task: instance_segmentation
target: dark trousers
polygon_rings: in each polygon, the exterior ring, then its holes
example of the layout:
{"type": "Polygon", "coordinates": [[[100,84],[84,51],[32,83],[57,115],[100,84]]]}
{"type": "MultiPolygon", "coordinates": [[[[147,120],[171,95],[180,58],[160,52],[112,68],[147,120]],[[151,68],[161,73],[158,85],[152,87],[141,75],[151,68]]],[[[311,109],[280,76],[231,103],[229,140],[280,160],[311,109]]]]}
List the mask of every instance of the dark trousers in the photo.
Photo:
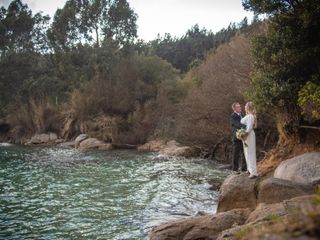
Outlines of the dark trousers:
{"type": "Polygon", "coordinates": [[[242,141],[238,140],[234,140],[236,141],[233,141],[233,148],[232,165],[232,170],[234,171],[238,171],[240,166],[241,171],[246,171],[247,169],[246,163],[243,150],[243,146],[242,141]]]}

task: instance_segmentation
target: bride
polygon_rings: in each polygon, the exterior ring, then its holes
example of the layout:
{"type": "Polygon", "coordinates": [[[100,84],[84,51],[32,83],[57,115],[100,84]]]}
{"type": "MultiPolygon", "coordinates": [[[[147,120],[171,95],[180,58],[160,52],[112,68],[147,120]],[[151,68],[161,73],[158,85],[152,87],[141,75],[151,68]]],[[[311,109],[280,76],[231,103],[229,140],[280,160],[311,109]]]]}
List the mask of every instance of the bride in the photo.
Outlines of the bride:
{"type": "Polygon", "coordinates": [[[246,126],[246,133],[248,134],[245,140],[246,145],[248,146],[243,145],[244,149],[244,153],[247,165],[248,170],[250,174],[249,178],[254,178],[258,176],[258,175],[256,167],[256,139],[254,130],[257,126],[257,121],[255,108],[253,102],[248,102],[245,106],[246,115],[245,117],[241,119],[241,123],[246,126]]]}

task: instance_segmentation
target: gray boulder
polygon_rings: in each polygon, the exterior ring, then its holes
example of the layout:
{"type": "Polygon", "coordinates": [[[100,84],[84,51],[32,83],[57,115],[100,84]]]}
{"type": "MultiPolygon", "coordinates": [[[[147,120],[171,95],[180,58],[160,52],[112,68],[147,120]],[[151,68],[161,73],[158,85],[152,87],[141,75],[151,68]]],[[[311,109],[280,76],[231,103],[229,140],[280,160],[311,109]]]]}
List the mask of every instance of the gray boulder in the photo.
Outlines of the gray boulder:
{"type": "Polygon", "coordinates": [[[274,177],[295,182],[297,183],[306,184],[316,185],[316,184],[320,183],[320,152],[313,152],[309,153],[306,153],[290,159],[283,161],[276,169],[274,173],[274,177]]]}

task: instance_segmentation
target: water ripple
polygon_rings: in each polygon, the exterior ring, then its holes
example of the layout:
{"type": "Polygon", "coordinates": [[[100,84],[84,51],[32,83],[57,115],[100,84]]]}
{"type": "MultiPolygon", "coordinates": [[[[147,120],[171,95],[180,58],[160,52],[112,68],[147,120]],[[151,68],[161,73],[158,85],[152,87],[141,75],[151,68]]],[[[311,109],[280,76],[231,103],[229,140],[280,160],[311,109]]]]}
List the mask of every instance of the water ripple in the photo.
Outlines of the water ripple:
{"type": "Polygon", "coordinates": [[[143,154],[132,151],[115,151],[109,152],[99,151],[85,152],[55,148],[30,148],[0,145],[0,239],[146,239],[148,231],[154,226],[175,219],[207,213],[214,212],[216,207],[217,193],[209,190],[210,185],[206,182],[212,179],[222,179],[229,173],[218,170],[212,163],[196,159],[170,158],[153,154],[143,154]]]}

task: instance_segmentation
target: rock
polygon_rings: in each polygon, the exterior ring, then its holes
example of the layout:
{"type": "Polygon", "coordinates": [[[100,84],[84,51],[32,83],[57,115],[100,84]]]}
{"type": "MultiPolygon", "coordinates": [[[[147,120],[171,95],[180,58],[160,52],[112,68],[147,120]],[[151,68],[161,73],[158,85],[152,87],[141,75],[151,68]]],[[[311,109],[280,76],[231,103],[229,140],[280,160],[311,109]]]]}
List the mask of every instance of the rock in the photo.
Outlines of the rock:
{"type": "Polygon", "coordinates": [[[105,150],[111,150],[112,148],[112,144],[105,143],[95,138],[88,138],[80,142],[79,148],[82,150],[96,149],[105,150]]]}
{"type": "Polygon", "coordinates": [[[74,148],[75,146],[75,142],[74,141],[70,141],[68,142],[63,142],[58,144],[57,146],[63,148],[74,148]]]}
{"type": "Polygon", "coordinates": [[[181,239],[185,240],[208,239],[215,239],[220,232],[233,226],[243,224],[246,220],[250,212],[248,209],[234,209],[227,212],[220,213],[213,215],[209,215],[197,217],[192,217],[184,219],[161,225],[157,227],[153,228],[150,234],[150,240],[172,240],[181,239]]]}
{"type": "Polygon", "coordinates": [[[109,143],[104,143],[97,148],[100,150],[112,150],[113,149],[113,145],[109,143]]]}
{"type": "Polygon", "coordinates": [[[86,134],[80,134],[75,140],[74,142],[75,146],[75,148],[78,148],[81,142],[86,139],[90,137],[86,134]]]}
{"type": "Polygon", "coordinates": [[[182,146],[177,142],[174,140],[170,140],[172,141],[167,142],[163,149],[161,149],[159,153],[165,155],[173,156],[186,157],[191,157],[195,155],[195,149],[191,148],[193,147],[186,146],[182,146]]]}
{"type": "Polygon", "coordinates": [[[297,210],[300,210],[301,213],[307,215],[314,212],[317,212],[317,210],[320,210],[320,204],[315,204],[320,202],[320,196],[315,194],[309,194],[311,195],[306,195],[297,197],[287,200],[283,201],[283,203],[288,212],[293,213],[291,214],[297,213],[297,210]]]}
{"type": "Polygon", "coordinates": [[[254,222],[258,222],[266,220],[268,221],[271,220],[276,217],[284,216],[287,212],[283,203],[282,202],[278,203],[270,204],[260,203],[253,212],[251,212],[246,222],[247,223],[254,222]]]}
{"type": "Polygon", "coordinates": [[[244,225],[233,227],[222,232],[217,238],[218,240],[227,239],[248,239],[252,240],[269,239],[282,239],[286,240],[293,239],[318,239],[317,234],[319,230],[319,225],[317,221],[320,217],[320,205],[314,203],[316,198],[320,202],[320,196],[314,195],[306,195],[286,200],[280,203],[270,204],[259,204],[257,208],[252,212],[250,214],[244,225]]]}
{"type": "Polygon", "coordinates": [[[55,141],[59,138],[58,137],[56,133],[54,133],[50,132],[49,135],[49,140],[50,142],[55,141]]]}
{"type": "Polygon", "coordinates": [[[140,151],[144,151],[159,152],[160,154],[172,156],[189,157],[190,157],[194,156],[198,154],[198,150],[195,148],[187,146],[182,146],[177,142],[174,140],[168,141],[167,143],[161,140],[155,140],[147,143],[143,145],[138,147],[139,152],[140,151]]]}
{"type": "Polygon", "coordinates": [[[222,183],[220,179],[212,179],[208,180],[208,185],[209,183],[210,187],[209,189],[215,191],[219,191],[220,187],[221,187],[222,183]]]}
{"type": "Polygon", "coordinates": [[[29,144],[44,144],[56,141],[58,138],[56,133],[43,133],[41,134],[37,134],[32,137],[28,143],[29,144]]]}
{"type": "Polygon", "coordinates": [[[232,175],[225,179],[220,189],[220,193],[219,198],[217,212],[222,212],[237,208],[247,208],[254,209],[257,204],[257,200],[255,190],[255,185],[256,179],[250,179],[246,173],[236,175],[232,175]]]}
{"type": "Polygon", "coordinates": [[[280,163],[280,164],[276,169],[274,173],[274,177],[291,181],[303,184],[310,184],[315,185],[320,183],[320,152],[312,152],[310,153],[306,153],[290,159],[284,161],[280,163]]]}
{"type": "Polygon", "coordinates": [[[307,195],[312,193],[313,189],[309,186],[300,184],[285,180],[271,177],[272,178],[268,178],[260,183],[259,187],[258,198],[258,203],[276,203],[281,202],[284,200],[303,195],[307,195]]]}
{"type": "Polygon", "coordinates": [[[177,147],[178,146],[174,147],[166,147],[159,152],[160,154],[172,156],[187,157],[191,157],[195,155],[194,152],[194,150],[190,147],[186,146],[182,147],[177,147]]]}
{"type": "Polygon", "coordinates": [[[145,152],[145,151],[152,152],[157,152],[163,149],[165,146],[166,145],[164,141],[158,140],[154,140],[152,141],[151,141],[143,145],[138,147],[138,151],[142,151],[145,152]]]}
{"type": "Polygon", "coordinates": [[[64,142],[64,139],[59,138],[55,140],[55,144],[60,144],[64,142]]]}

